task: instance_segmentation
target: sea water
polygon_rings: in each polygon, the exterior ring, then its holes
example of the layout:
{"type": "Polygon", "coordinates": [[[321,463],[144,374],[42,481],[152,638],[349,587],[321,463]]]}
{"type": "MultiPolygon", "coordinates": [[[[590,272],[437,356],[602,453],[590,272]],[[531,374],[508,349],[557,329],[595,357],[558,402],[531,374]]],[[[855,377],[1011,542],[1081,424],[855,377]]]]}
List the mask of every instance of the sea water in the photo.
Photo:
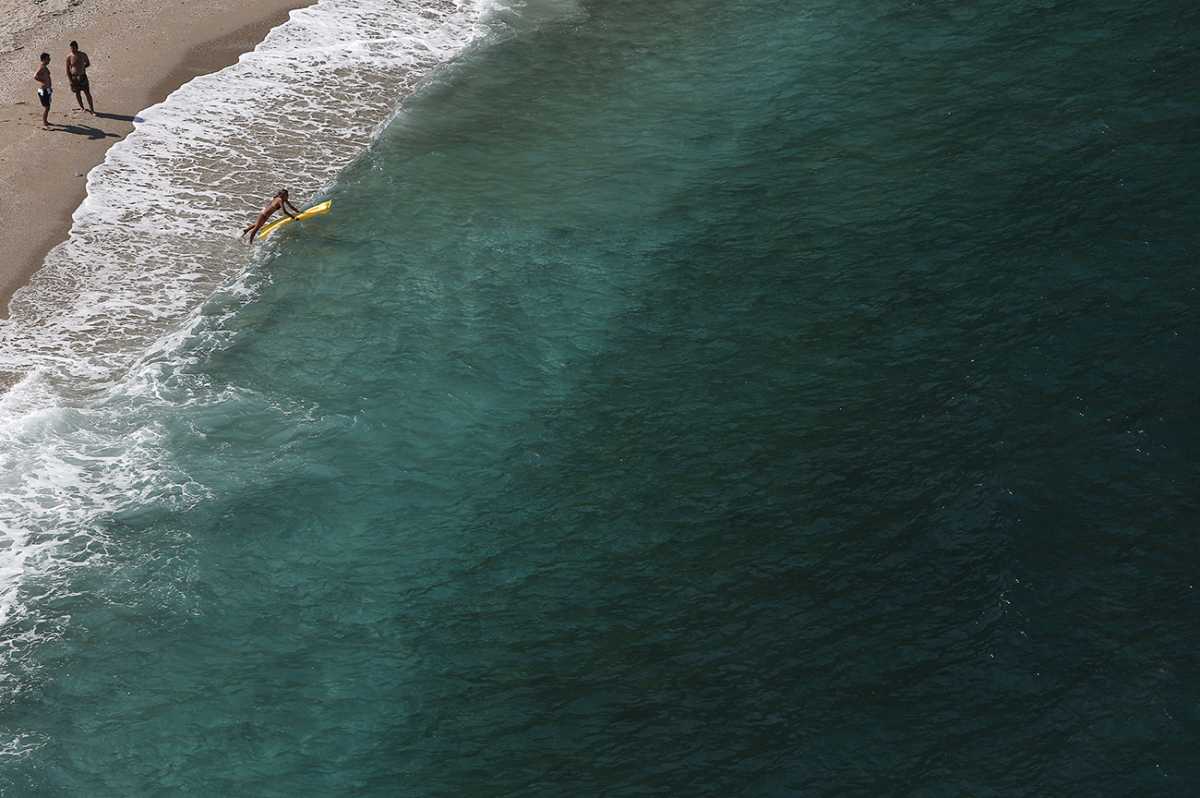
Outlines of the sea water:
{"type": "Polygon", "coordinates": [[[473,4],[324,1],[294,17],[232,70],[197,80],[154,109],[92,176],[72,233],[0,328],[0,366],[16,384],[0,399],[3,622],[3,795],[1182,795],[1199,783],[1197,681],[1196,251],[1197,11],[1180,3],[787,3],[770,0],[473,4]],[[247,254],[235,233],[281,182],[303,200],[332,198],[335,210],[247,254]]]}

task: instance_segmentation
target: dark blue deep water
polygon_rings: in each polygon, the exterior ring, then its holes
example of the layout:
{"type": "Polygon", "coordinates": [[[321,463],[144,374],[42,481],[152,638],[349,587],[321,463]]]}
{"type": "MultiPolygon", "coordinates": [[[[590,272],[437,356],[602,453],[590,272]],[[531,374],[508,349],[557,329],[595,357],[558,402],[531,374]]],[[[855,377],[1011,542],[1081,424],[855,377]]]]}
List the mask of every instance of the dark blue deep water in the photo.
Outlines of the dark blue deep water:
{"type": "Polygon", "coordinates": [[[165,459],[200,499],[177,508],[135,500],[105,521],[105,562],[76,570],[53,611],[70,619],[0,706],[2,727],[37,744],[0,768],[3,795],[504,796],[1182,796],[1200,793],[1200,405],[1196,189],[1200,182],[1200,13],[1194,3],[1037,0],[998,2],[609,0],[526,25],[511,22],[412,98],[372,151],[330,190],[336,213],[290,231],[249,277],[255,299],[213,298],[190,358],[164,384],[180,398],[166,421],[165,459]]]}

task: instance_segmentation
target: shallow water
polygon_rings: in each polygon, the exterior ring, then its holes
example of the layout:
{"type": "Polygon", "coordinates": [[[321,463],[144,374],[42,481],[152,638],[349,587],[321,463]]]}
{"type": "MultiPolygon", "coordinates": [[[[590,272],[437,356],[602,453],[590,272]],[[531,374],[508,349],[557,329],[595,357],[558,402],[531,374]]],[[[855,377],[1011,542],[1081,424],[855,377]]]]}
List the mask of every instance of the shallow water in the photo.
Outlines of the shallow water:
{"type": "MultiPolygon", "coordinates": [[[[1181,4],[981,3],[969,8],[892,3],[613,2],[498,13],[489,39],[435,75],[330,191],[335,213],[291,230],[115,387],[62,413],[80,436],[145,434],[154,477],[133,467],[119,507],[71,515],[75,536],[30,535],[57,567],[24,577],[20,615],[5,630],[17,644],[0,720],[14,742],[0,772],[5,795],[251,794],[256,795],[1182,795],[1198,782],[1196,477],[1196,256],[1197,12],[1181,4]]],[[[120,479],[100,460],[80,458],[80,480],[120,479]]]]}

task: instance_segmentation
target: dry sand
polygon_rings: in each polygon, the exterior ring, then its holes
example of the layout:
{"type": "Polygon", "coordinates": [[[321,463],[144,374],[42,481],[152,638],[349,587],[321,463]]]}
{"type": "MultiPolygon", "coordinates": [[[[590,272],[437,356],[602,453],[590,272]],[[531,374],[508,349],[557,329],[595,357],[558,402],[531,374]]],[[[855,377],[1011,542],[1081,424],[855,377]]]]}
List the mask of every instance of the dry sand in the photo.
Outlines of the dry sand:
{"type": "Polygon", "coordinates": [[[40,267],[48,250],[68,236],[72,214],[85,197],[85,175],[103,160],[108,147],[130,133],[134,116],[195,76],[215,71],[237,61],[239,55],[253,49],[269,30],[285,21],[290,10],[312,4],[313,0],[0,0],[0,316],[6,315],[9,298],[40,267]],[[88,72],[97,115],[81,112],[65,78],[65,64],[69,41],[75,39],[93,63],[88,72]],[[55,93],[49,121],[58,127],[43,131],[34,75],[41,51],[50,53],[55,93]]]}

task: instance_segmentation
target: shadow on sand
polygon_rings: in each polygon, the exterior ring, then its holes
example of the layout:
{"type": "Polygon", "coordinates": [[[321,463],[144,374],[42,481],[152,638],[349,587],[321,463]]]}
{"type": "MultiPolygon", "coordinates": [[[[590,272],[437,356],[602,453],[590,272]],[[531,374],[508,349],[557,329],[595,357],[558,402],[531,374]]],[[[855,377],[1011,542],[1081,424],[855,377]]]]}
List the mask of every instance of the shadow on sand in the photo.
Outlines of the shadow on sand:
{"type": "Polygon", "coordinates": [[[85,136],[90,139],[97,140],[111,137],[114,138],[122,138],[119,134],[107,132],[95,127],[85,125],[69,124],[59,124],[51,123],[52,127],[49,129],[55,132],[65,132],[77,135],[85,136]]]}
{"type": "Polygon", "coordinates": [[[97,112],[93,115],[98,118],[135,123],[140,123],[145,121],[142,117],[101,112],[97,112]]]}

